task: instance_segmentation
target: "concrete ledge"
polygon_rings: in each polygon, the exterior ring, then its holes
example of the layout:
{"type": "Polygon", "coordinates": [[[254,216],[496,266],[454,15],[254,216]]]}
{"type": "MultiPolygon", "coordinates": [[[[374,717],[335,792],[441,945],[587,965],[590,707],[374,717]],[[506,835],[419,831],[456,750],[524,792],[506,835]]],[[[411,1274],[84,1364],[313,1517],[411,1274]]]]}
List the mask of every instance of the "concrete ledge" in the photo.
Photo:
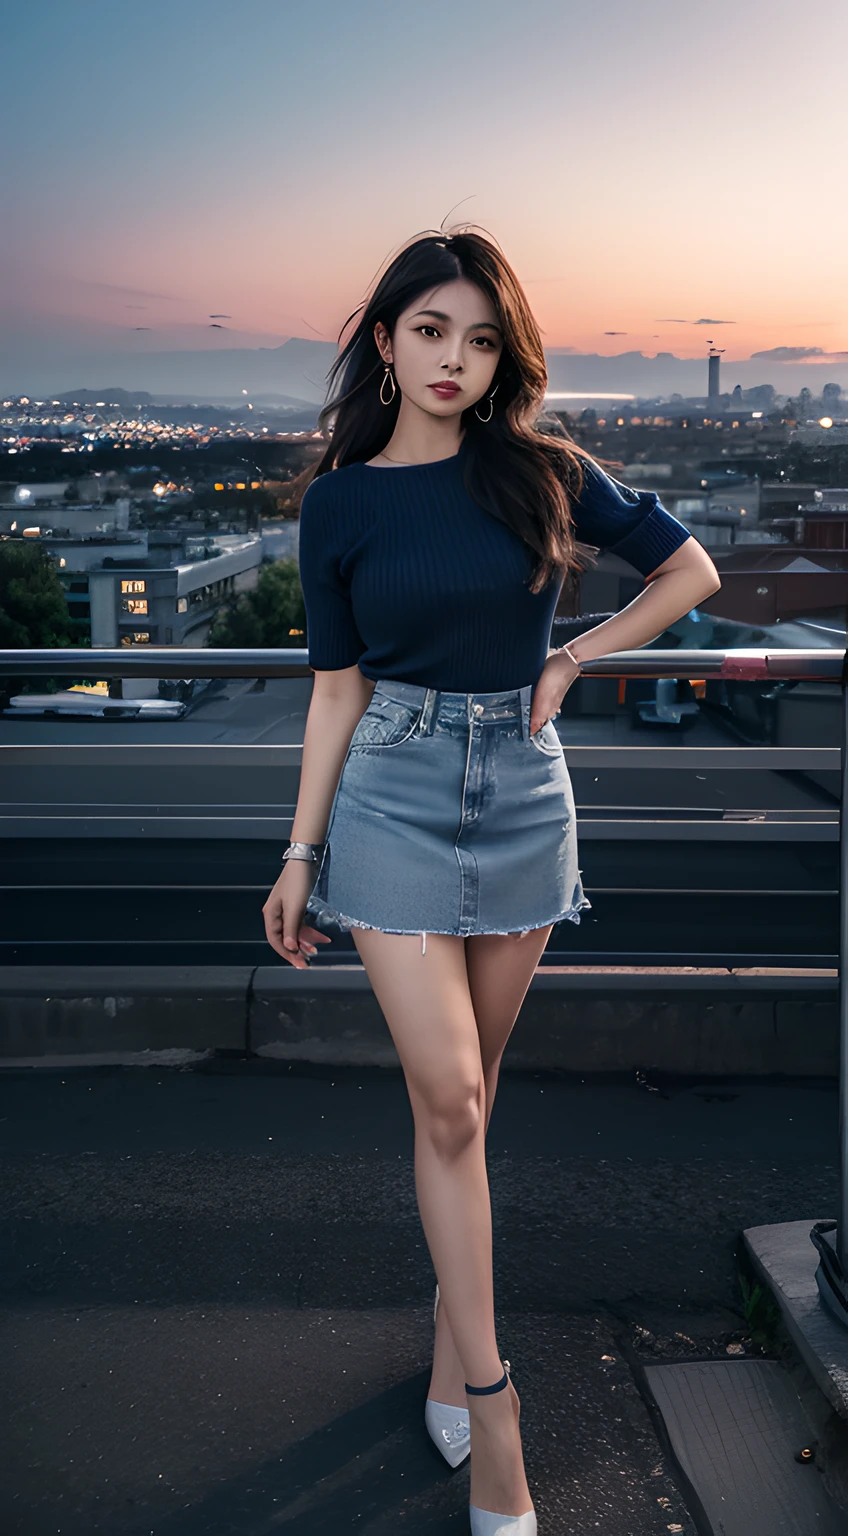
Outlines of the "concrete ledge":
{"type": "MultiPolygon", "coordinates": [[[[272,1059],[344,1065],[399,1066],[387,1024],[360,963],[299,970],[282,963],[258,967],[0,967],[0,1065],[13,1066],[103,1061],[196,1059],[198,1055],[225,1049],[272,1059]]],[[[542,967],[535,973],[504,1057],[505,1067],[584,1072],[632,1072],[639,1068],[681,1075],[832,1077],[838,1074],[838,982],[836,976],[731,974],[726,972],[592,971],[542,967]]]]}
{"type": "Polygon", "coordinates": [[[814,1215],[806,1219],[745,1229],[743,1237],[755,1269],[774,1294],[789,1332],[817,1385],[842,1418],[848,1419],[848,1331],[830,1313],[820,1297],[815,1277],[819,1257],[809,1238],[810,1230],[816,1221],[830,1219],[826,1216],[814,1215]]]}
{"type": "Polygon", "coordinates": [[[252,972],[250,967],[4,967],[0,968],[0,1062],[7,1066],[28,1064],[48,1057],[55,1066],[76,1059],[125,1060],[128,1054],[188,1052],[193,1056],[217,1049],[244,1049],[247,1015],[247,996],[252,972]]]}
{"type": "MultiPolygon", "coordinates": [[[[535,974],[504,1056],[504,1066],[592,1072],[630,1072],[641,1066],[684,1075],[785,1075],[834,1076],[838,1071],[838,983],[835,977],[739,976],[731,974],[606,973],[542,967],[535,974]]],[[[259,1055],[345,1064],[398,1065],[398,1057],[364,969],[328,967],[315,971],[270,966],[256,968],[250,1017],[252,1049],[259,1055]]]]}

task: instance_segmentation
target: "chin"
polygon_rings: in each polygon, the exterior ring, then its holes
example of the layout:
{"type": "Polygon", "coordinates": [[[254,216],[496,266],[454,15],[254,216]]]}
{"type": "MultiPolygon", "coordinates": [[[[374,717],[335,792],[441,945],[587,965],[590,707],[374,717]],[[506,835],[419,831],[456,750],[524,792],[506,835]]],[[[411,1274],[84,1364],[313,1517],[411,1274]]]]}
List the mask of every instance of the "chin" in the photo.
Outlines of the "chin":
{"type": "Polygon", "coordinates": [[[466,402],[464,394],[458,396],[451,400],[440,398],[428,390],[427,410],[438,415],[460,415],[466,407],[466,402]]]}

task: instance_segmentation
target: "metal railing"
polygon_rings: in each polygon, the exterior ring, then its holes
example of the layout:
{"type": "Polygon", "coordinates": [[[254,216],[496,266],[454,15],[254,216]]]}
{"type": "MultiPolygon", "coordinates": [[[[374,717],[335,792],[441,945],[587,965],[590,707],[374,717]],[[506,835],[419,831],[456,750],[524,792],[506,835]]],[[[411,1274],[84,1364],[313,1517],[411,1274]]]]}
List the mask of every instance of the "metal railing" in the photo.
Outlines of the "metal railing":
{"type": "MultiPolygon", "coordinates": [[[[50,650],[0,650],[0,676],[64,676],[91,675],[128,678],[149,677],[188,679],[195,677],[306,677],[312,674],[306,648],[247,649],[151,647],[146,645],[115,649],[81,648],[50,650]]],[[[841,682],[844,652],[840,649],[772,649],[694,650],[656,648],[617,652],[584,664],[584,675],[614,677],[762,680],[771,679],[841,682]]]]}
{"type": "MultiPolygon", "coordinates": [[[[618,678],[732,679],[742,681],[820,681],[842,686],[842,729],[840,746],[841,794],[839,829],[839,872],[840,908],[838,957],[840,1066],[839,1089],[840,1184],[837,1249],[843,1266],[848,1271],[848,687],[848,652],[840,649],[768,649],[701,650],[648,648],[614,653],[585,664],[584,675],[618,678]]],[[[306,648],[256,649],[191,649],[146,646],[120,649],[0,650],[0,676],[96,676],[100,678],[306,677],[311,674],[306,648]]]]}

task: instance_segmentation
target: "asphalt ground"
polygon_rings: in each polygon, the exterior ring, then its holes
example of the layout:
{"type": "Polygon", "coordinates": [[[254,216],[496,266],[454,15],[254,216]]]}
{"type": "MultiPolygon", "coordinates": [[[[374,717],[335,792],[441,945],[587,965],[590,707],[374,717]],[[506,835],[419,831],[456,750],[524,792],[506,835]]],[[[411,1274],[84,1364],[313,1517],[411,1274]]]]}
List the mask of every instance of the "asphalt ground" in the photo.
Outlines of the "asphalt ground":
{"type": "MultiPolygon", "coordinates": [[[[303,1068],[233,1059],[195,1068],[8,1071],[0,1075],[2,1354],[0,1528],[27,1536],[201,1536],[251,1533],[467,1536],[468,1467],[452,1473],[429,1442],[421,1418],[429,1376],[434,1278],[414,1196],[411,1113],[399,1072],[303,1068]]],[[[600,1083],[504,1072],[489,1133],[498,1340],[519,1389],[525,1462],[542,1536],[699,1536],[642,1387],[642,1363],[727,1355],[727,1344],[747,1337],[739,1279],[739,1235],[744,1226],[835,1213],[837,1194],[837,1094],[833,1084],[776,1085],[600,1083]]]]}

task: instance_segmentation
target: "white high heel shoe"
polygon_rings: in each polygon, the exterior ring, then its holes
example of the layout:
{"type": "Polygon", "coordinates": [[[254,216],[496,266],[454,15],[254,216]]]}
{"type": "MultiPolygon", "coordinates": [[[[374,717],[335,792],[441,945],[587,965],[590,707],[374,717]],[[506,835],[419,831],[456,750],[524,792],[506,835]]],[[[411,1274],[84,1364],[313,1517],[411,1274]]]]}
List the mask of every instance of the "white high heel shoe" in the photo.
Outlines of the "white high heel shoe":
{"type": "MultiPolygon", "coordinates": [[[[456,1468],[466,1459],[470,1452],[470,1424],[468,1408],[441,1403],[428,1397],[425,1404],[425,1424],[432,1440],[451,1467],[456,1468]]],[[[433,1316],[435,1325],[439,1301],[439,1287],[437,1283],[433,1316]]]]}
{"type": "MultiPolygon", "coordinates": [[[[471,1536],[537,1536],[537,1522],[534,1508],[518,1516],[500,1514],[469,1505],[470,1524],[471,1536]]],[[[505,1367],[503,1378],[491,1386],[482,1388],[476,1388],[465,1384],[466,1392],[475,1395],[488,1395],[506,1388],[509,1378],[509,1361],[502,1361],[505,1367]]]]}

